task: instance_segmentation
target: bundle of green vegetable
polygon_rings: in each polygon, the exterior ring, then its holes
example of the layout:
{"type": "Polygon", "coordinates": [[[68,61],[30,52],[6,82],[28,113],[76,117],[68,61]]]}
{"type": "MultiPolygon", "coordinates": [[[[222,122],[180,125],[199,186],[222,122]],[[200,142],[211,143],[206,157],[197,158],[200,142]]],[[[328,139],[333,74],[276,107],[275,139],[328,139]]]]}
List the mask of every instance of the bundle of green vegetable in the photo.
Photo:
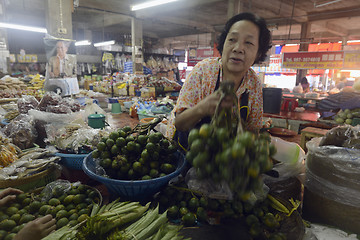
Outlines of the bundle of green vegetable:
{"type": "Polygon", "coordinates": [[[140,240],[151,239],[183,239],[178,233],[182,226],[173,226],[167,221],[166,213],[159,214],[158,208],[154,209],[149,209],[150,202],[144,206],[141,205],[137,202],[120,202],[117,200],[100,208],[99,205],[95,205],[90,217],[83,222],[71,228],[68,225],[62,228],[46,237],[45,240],[61,240],[65,239],[70,240],[84,240],[88,239],[97,240],[101,240],[105,239],[112,240],[125,240],[136,239],[140,240]]]}
{"type": "Polygon", "coordinates": [[[212,120],[210,124],[204,124],[198,129],[192,129],[189,134],[188,141],[190,148],[186,155],[186,159],[195,167],[199,178],[208,178],[212,179],[216,182],[226,181],[233,192],[236,193],[244,199],[248,198],[253,190],[262,188],[262,181],[259,176],[273,167],[270,158],[276,151],[274,146],[270,145],[270,139],[269,135],[263,134],[257,135],[248,131],[244,131],[239,114],[237,98],[233,90],[233,83],[229,82],[223,82],[218,90],[221,97],[212,120]],[[234,103],[233,108],[220,108],[221,101],[228,96],[233,97],[234,103]]]}

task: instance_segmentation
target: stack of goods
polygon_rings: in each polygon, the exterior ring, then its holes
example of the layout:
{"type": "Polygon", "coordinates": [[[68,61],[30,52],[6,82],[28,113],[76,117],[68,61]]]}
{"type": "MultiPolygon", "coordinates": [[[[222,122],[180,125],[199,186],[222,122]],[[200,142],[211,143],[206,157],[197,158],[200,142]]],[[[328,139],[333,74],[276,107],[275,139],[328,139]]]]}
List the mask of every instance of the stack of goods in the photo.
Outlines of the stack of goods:
{"type": "Polygon", "coordinates": [[[175,81],[167,79],[168,78],[162,77],[159,79],[155,79],[151,78],[148,83],[147,86],[150,87],[164,87],[164,89],[169,91],[170,90],[175,90],[179,91],[181,89],[181,85],[175,81]]]}
{"type": "Polygon", "coordinates": [[[22,81],[17,78],[13,78],[8,76],[6,76],[1,79],[0,80],[0,90],[4,91],[13,90],[17,90],[26,89],[27,87],[27,85],[22,81]]]}
{"type": "Polygon", "coordinates": [[[35,75],[30,75],[31,79],[29,82],[29,83],[31,86],[26,87],[29,89],[37,90],[42,89],[43,89],[44,84],[45,80],[45,78],[44,77],[39,75],[39,74],[35,75]]]}
{"type": "Polygon", "coordinates": [[[360,131],[359,126],[353,127],[348,125],[331,129],[323,138],[314,138],[307,143],[308,152],[306,162],[306,175],[303,210],[303,214],[307,219],[338,227],[344,230],[359,234],[360,225],[358,218],[360,211],[360,162],[359,158],[360,154],[360,131]]]}

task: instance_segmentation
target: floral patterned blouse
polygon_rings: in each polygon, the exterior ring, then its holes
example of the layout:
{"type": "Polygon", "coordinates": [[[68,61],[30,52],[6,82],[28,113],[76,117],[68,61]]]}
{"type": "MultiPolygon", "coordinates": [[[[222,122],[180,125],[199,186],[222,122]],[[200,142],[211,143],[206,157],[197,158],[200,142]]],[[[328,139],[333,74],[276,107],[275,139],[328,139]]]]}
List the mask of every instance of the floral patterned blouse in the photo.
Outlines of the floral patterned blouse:
{"type": "MultiPolygon", "coordinates": [[[[171,113],[166,132],[166,137],[172,139],[175,133],[175,113],[179,113],[194,106],[207,96],[214,92],[219,72],[221,68],[221,58],[207,58],[196,64],[192,71],[186,80],[180,92],[176,105],[171,113]]],[[[240,97],[247,89],[249,93],[248,104],[249,110],[249,114],[246,121],[245,128],[248,130],[254,131],[258,130],[262,127],[263,105],[262,87],[261,83],[253,69],[249,69],[244,77],[244,79],[237,91],[236,94],[240,103],[240,97]]],[[[220,75],[220,82],[222,79],[220,75]]]]}

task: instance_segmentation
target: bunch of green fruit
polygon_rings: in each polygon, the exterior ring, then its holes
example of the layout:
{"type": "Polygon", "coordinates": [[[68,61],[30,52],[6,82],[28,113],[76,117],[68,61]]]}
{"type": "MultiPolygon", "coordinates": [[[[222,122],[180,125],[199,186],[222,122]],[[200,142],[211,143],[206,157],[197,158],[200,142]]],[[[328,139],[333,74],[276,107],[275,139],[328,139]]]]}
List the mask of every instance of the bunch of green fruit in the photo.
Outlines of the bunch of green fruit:
{"type": "Polygon", "coordinates": [[[242,195],[246,195],[253,190],[262,188],[262,181],[259,175],[272,169],[272,163],[270,158],[276,151],[275,147],[270,144],[270,136],[266,133],[256,135],[247,131],[241,133],[234,136],[224,127],[217,127],[211,124],[204,124],[198,129],[192,129],[189,134],[188,141],[190,148],[186,155],[186,159],[196,168],[198,178],[209,178],[216,182],[226,181],[233,192],[242,195]]]}
{"type": "Polygon", "coordinates": [[[176,170],[177,159],[173,154],[177,151],[177,147],[168,140],[159,132],[150,133],[143,131],[140,133],[132,130],[128,125],[124,127],[111,133],[108,138],[103,138],[92,153],[93,158],[100,158],[100,164],[105,170],[107,175],[112,179],[127,180],[147,180],[164,176],[176,170]]]}
{"type": "Polygon", "coordinates": [[[200,195],[188,189],[185,183],[182,182],[172,186],[168,186],[155,197],[154,206],[159,204],[161,212],[167,210],[167,215],[170,220],[181,220],[181,223],[186,226],[194,226],[198,222],[205,224],[209,222],[218,223],[227,218],[236,219],[243,219],[247,226],[249,235],[256,239],[277,239],[282,240],[286,239],[286,236],[280,232],[281,219],[277,215],[278,211],[272,208],[269,200],[267,199],[258,202],[254,205],[247,201],[236,198],[232,201],[215,199],[200,195]]]}
{"type": "Polygon", "coordinates": [[[356,108],[351,110],[349,109],[340,110],[334,117],[334,120],[339,124],[347,124],[351,125],[353,123],[353,119],[355,118],[359,118],[360,116],[360,108],[356,108]]]}
{"type": "Polygon", "coordinates": [[[50,198],[43,193],[36,195],[33,193],[23,193],[16,196],[16,201],[0,208],[0,239],[11,239],[23,228],[25,224],[37,218],[50,214],[57,220],[56,225],[57,229],[67,225],[73,226],[87,219],[91,212],[94,203],[99,202],[99,196],[96,191],[84,185],[80,184],[79,186],[73,186],[69,191],[65,192],[58,188],[54,188],[50,198]]]}
{"type": "Polygon", "coordinates": [[[227,182],[232,192],[245,197],[255,190],[262,190],[263,182],[259,175],[272,169],[272,163],[270,158],[276,151],[276,147],[270,144],[271,139],[269,133],[263,133],[259,135],[244,130],[238,107],[238,99],[233,88],[235,83],[225,81],[220,84],[219,91],[220,98],[210,124],[205,123],[199,129],[195,128],[190,131],[188,137],[188,144],[189,148],[187,153],[186,158],[195,169],[198,177],[203,178],[212,179],[214,183],[227,182]],[[230,97],[233,99],[234,103],[232,107],[228,108],[220,108],[222,100],[230,97]]]}

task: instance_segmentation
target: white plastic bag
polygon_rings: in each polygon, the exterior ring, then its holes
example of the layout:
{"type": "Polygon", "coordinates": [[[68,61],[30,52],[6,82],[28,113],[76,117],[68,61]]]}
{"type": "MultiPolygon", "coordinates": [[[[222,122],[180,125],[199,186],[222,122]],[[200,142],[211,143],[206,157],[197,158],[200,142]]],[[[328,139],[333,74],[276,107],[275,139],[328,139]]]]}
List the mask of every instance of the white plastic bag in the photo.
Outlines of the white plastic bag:
{"type": "Polygon", "coordinates": [[[271,144],[274,144],[277,150],[276,154],[272,158],[281,163],[275,165],[273,169],[279,172],[279,179],[284,179],[290,177],[296,177],[301,174],[305,172],[305,164],[304,166],[305,153],[303,149],[297,144],[292,142],[289,142],[277,137],[271,137],[271,144]]]}
{"type": "Polygon", "coordinates": [[[86,105],[84,109],[85,112],[84,117],[85,117],[85,121],[87,121],[89,115],[94,114],[101,114],[105,115],[105,119],[106,117],[106,113],[100,106],[95,103],[93,103],[93,99],[87,99],[86,101],[86,105]]]}

